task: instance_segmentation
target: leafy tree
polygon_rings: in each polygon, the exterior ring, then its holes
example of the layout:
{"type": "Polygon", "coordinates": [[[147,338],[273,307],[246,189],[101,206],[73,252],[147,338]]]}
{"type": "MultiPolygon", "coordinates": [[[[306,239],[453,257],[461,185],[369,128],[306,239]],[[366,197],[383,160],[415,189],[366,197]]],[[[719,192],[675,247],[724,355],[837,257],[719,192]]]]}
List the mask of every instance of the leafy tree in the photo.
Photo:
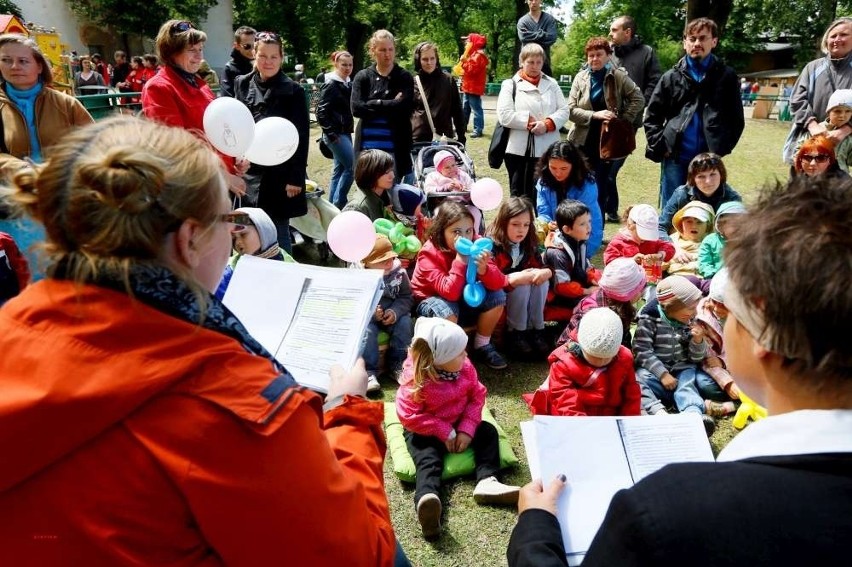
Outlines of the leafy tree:
{"type": "Polygon", "coordinates": [[[20,8],[11,0],[0,0],[0,13],[5,14],[10,14],[16,16],[20,20],[24,21],[24,18],[20,8]]]}

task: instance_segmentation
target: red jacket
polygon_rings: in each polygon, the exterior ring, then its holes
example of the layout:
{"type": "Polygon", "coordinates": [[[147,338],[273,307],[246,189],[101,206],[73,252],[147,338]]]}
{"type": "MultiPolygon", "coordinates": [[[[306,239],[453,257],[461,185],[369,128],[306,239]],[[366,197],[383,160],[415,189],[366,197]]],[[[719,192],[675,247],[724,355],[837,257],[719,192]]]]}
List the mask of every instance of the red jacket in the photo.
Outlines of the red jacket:
{"type": "MultiPolygon", "coordinates": [[[[429,297],[439,296],[449,301],[456,302],[460,300],[466,283],[466,272],[467,264],[456,259],[456,252],[439,250],[429,239],[423,246],[418,255],[411,281],[412,292],[415,300],[419,302],[429,297]]],[[[508,277],[497,268],[492,259],[488,264],[485,274],[476,278],[488,290],[493,291],[502,289],[508,285],[508,277]]]]}
{"type": "MultiPolygon", "coordinates": [[[[204,80],[195,75],[194,79],[198,88],[191,86],[172,68],[164,64],[153,77],[146,81],[142,89],[142,108],[145,116],[165,124],[182,128],[192,131],[204,139],[203,115],[207,107],[216,97],[204,80]]],[[[219,154],[231,173],[234,173],[234,158],[219,154]]]]}
{"type": "Polygon", "coordinates": [[[0,565],[264,565],[272,560],[289,565],[392,565],[395,546],[383,481],[382,405],[354,397],[323,415],[320,398],[300,387],[276,389],[278,373],[267,359],[247,353],[234,338],[176,319],[113,290],[48,279],[32,285],[0,310],[0,343],[5,354],[0,360],[0,438],[0,565]]]}
{"type": "Polygon", "coordinates": [[[671,242],[661,240],[653,241],[644,241],[640,244],[635,241],[632,236],[626,229],[622,229],[615,235],[605,249],[603,257],[605,265],[617,258],[624,257],[631,258],[638,254],[653,254],[662,251],[666,254],[662,261],[668,262],[675,255],[675,249],[671,242]]]}
{"type": "Polygon", "coordinates": [[[631,351],[624,346],[620,346],[617,355],[610,364],[602,368],[592,367],[568,350],[571,343],[553,350],[548,360],[551,365],[547,380],[535,393],[523,396],[533,414],[564,416],[627,416],[640,414],[640,388],[636,378],[631,351]]]}
{"type": "Polygon", "coordinates": [[[469,57],[463,60],[461,64],[463,71],[461,90],[465,93],[482,96],[485,92],[486,78],[489,61],[487,55],[481,50],[485,45],[484,37],[477,34],[471,34],[470,40],[473,44],[472,52],[469,57]],[[479,38],[482,38],[481,43],[479,38]]]}

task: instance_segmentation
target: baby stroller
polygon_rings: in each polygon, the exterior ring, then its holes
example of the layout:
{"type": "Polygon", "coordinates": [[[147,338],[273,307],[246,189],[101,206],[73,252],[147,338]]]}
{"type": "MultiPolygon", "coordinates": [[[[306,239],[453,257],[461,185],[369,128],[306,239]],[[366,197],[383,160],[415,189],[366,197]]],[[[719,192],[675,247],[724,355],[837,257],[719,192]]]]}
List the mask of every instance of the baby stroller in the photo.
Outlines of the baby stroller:
{"type": "MultiPolygon", "coordinates": [[[[454,155],[459,168],[466,172],[475,182],[476,178],[475,167],[463,144],[454,140],[449,140],[442,142],[415,142],[412,147],[412,156],[414,164],[414,173],[417,186],[425,191],[425,181],[428,174],[435,170],[434,157],[439,151],[447,151],[454,155]]],[[[447,197],[459,198],[470,204],[469,191],[452,191],[450,192],[426,192],[426,198],[425,213],[430,216],[437,206],[447,197]]]]}
{"type": "Polygon", "coordinates": [[[327,243],[327,229],[332,219],[341,212],[333,204],[322,198],[324,190],[320,188],[316,182],[306,179],[307,214],[290,219],[291,239],[294,246],[304,243],[306,239],[315,243],[321,262],[326,263],[330,256],[330,250],[327,243]]]}

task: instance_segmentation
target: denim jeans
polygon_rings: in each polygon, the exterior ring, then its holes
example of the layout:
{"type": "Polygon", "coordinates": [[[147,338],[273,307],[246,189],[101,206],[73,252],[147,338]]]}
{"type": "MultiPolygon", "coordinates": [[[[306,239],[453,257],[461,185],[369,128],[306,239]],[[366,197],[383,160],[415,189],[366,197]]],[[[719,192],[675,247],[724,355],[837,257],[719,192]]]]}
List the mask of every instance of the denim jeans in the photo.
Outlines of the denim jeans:
{"type": "Polygon", "coordinates": [[[692,412],[704,414],[704,400],[700,388],[709,388],[709,382],[718,387],[710,376],[694,367],[690,367],[671,374],[679,381],[674,391],[667,390],[662,384],[661,380],[648,370],[642,368],[636,369],[636,376],[640,386],[642,410],[646,413],[652,414],[662,408],[664,404],[669,405],[673,403],[679,412],[692,412]]]}
{"type": "Polygon", "coordinates": [[[289,226],[289,218],[275,218],[273,221],[276,227],[279,246],[282,250],[286,251],[288,254],[292,254],[292,244],[289,226]]]}
{"type": "Polygon", "coordinates": [[[469,123],[471,112],[473,113],[473,132],[482,134],[484,127],[484,116],[481,96],[467,93],[464,93],[463,102],[463,107],[465,126],[466,130],[469,123]]]}
{"type": "Polygon", "coordinates": [[[398,369],[407,356],[407,349],[411,342],[413,332],[411,314],[404,314],[398,314],[396,323],[389,326],[383,325],[374,320],[369,323],[366,330],[362,347],[362,355],[368,375],[378,375],[379,354],[378,343],[378,333],[384,329],[390,335],[390,339],[386,356],[385,370],[391,374],[398,369]]]}
{"type": "Polygon", "coordinates": [[[327,135],[323,133],[323,139],[331,151],[334,157],[332,175],[329,187],[329,201],[339,209],[343,209],[347,202],[348,194],[354,179],[354,154],[351,134],[340,133],[335,141],[331,141],[327,135]]]}
{"type": "Polygon", "coordinates": [[[462,299],[455,303],[438,296],[428,297],[419,303],[416,310],[417,316],[447,318],[455,315],[460,325],[469,324],[475,324],[478,319],[479,314],[487,312],[496,307],[506,305],[506,292],[502,290],[487,290],[485,298],[478,307],[471,307],[462,299]]]}
{"type": "Polygon", "coordinates": [[[546,280],[543,284],[535,285],[521,285],[507,293],[506,309],[508,329],[524,331],[530,329],[540,330],[544,328],[544,308],[549,285],[546,280]]]}
{"type": "Polygon", "coordinates": [[[688,163],[683,163],[677,159],[665,158],[661,164],[660,199],[660,209],[664,208],[670,198],[677,188],[686,183],[687,175],[688,163]]]}

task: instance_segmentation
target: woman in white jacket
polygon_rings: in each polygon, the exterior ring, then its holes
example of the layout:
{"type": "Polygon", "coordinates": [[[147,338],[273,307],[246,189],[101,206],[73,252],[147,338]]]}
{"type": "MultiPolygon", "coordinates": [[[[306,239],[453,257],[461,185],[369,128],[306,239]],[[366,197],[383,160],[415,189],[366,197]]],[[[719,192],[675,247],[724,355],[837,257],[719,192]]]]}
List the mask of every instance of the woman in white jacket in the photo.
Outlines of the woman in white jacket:
{"type": "Polygon", "coordinates": [[[512,78],[503,81],[497,104],[498,121],[510,132],[505,158],[505,163],[510,181],[510,193],[514,196],[525,196],[535,203],[535,191],[533,176],[538,159],[549,146],[560,139],[559,130],[568,120],[569,112],[566,100],[557,82],[543,73],[542,68],[545,58],[544,52],[540,45],[531,42],[522,48],[519,58],[520,69],[512,78]]]}

